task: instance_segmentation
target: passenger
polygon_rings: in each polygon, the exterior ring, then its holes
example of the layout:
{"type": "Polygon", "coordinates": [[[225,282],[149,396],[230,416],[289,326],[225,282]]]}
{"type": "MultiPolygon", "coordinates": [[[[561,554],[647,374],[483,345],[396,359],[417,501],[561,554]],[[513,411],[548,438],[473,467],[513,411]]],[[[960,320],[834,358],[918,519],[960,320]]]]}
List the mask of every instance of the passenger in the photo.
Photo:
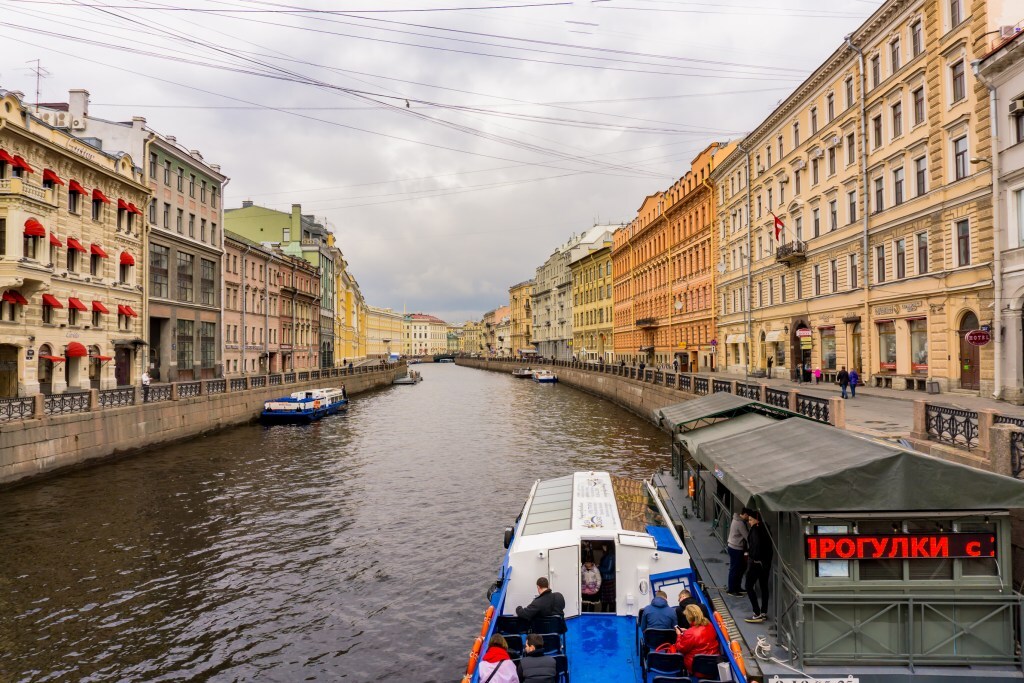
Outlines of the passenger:
{"type": "MultiPolygon", "coordinates": [[[[693,660],[696,655],[709,655],[716,656],[720,654],[719,642],[714,628],[697,605],[688,605],[685,611],[685,616],[691,627],[684,629],[677,628],[676,652],[684,655],[684,666],[688,671],[692,670],[693,660]]],[[[696,679],[704,676],[695,675],[696,679]]]]}
{"type": "Polygon", "coordinates": [[[679,627],[684,629],[688,628],[692,625],[685,616],[685,610],[688,606],[693,605],[697,606],[701,611],[706,619],[711,619],[707,607],[701,604],[687,589],[682,589],[678,596],[678,605],[675,609],[679,627]]]}
{"type": "Polygon", "coordinates": [[[489,646],[479,665],[479,679],[482,683],[486,682],[493,683],[520,683],[516,665],[512,660],[508,652],[508,644],[504,637],[499,634],[493,634],[489,642],[489,646]]]}
{"type": "Polygon", "coordinates": [[[744,508],[738,513],[734,513],[728,536],[727,547],[730,563],[727,585],[727,594],[736,597],[741,597],[745,595],[740,584],[746,568],[746,551],[749,529],[747,523],[747,518],[750,512],[749,508],[744,508]]]}
{"type": "Polygon", "coordinates": [[[614,549],[605,542],[602,546],[603,554],[599,563],[599,568],[601,576],[601,601],[602,605],[601,610],[604,612],[616,612],[615,567],[615,562],[614,549]]]}
{"type": "Polygon", "coordinates": [[[590,611],[597,611],[597,607],[600,601],[601,574],[595,565],[592,557],[588,557],[583,565],[581,572],[581,587],[582,599],[586,608],[590,611]]]}
{"type": "Polygon", "coordinates": [[[516,614],[521,618],[530,621],[535,619],[553,616],[564,617],[565,598],[559,593],[550,590],[548,577],[539,577],[536,582],[538,594],[528,607],[516,607],[516,614]]]}
{"type": "MultiPolygon", "coordinates": [[[[538,634],[528,634],[523,656],[516,666],[519,681],[523,683],[556,683],[557,673],[557,667],[554,657],[544,654],[544,644],[543,637],[538,634]]],[[[481,676],[481,682],[485,680],[481,676]]]]}
{"type": "Polygon", "coordinates": [[[762,623],[767,620],[767,614],[769,595],[769,577],[773,556],[773,551],[771,539],[764,525],[759,512],[753,511],[748,518],[750,529],[748,540],[749,565],[746,582],[746,590],[751,603],[753,616],[744,620],[749,623],[762,623]],[[760,587],[761,600],[759,604],[755,587],[760,587]]]}
{"type": "Polygon", "coordinates": [[[639,625],[641,634],[648,629],[672,629],[678,625],[675,609],[668,604],[666,592],[659,590],[650,604],[641,611],[639,625]]]}

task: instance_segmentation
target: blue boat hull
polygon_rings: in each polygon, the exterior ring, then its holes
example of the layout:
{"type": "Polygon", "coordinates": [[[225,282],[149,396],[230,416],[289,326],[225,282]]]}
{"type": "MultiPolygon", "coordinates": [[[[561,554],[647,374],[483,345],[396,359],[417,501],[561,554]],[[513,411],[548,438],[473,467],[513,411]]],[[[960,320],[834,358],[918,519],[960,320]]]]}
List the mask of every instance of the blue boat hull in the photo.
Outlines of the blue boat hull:
{"type": "Polygon", "coordinates": [[[348,399],[318,409],[287,411],[262,411],[260,417],[261,422],[268,425],[293,424],[309,424],[329,415],[347,411],[348,407],[348,399]]]}

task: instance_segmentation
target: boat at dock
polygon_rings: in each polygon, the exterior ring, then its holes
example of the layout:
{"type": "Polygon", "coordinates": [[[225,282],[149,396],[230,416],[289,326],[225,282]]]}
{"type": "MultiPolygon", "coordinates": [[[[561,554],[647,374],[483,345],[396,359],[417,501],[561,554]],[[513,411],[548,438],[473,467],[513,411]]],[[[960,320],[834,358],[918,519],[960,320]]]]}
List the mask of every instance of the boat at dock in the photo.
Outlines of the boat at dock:
{"type": "Polygon", "coordinates": [[[557,383],[558,380],[557,375],[550,371],[541,369],[533,372],[532,378],[535,382],[543,384],[550,384],[557,383]]]}
{"type": "Polygon", "coordinates": [[[565,476],[536,482],[518,519],[504,531],[505,554],[496,581],[488,592],[489,603],[478,639],[474,642],[463,683],[480,683],[479,662],[493,634],[504,635],[513,661],[522,656],[527,633],[542,633],[545,652],[555,658],[560,683],[642,683],[664,675],[670,681],[692,680],[684,677],[703,673],[705,679],[746,683],[742,659],[737,659],[722,618],[715,612],[711,622],[718,640],[719,655],[696,656],[687,672],[683,654],[656,652],[659,636],[662,642],[675,642],[675,631],[638,631],[639,612],[650,604],[657,591],[665,591],[672,605],[684,588],[711,614],[714,610],[691,567],[689,554],[651,483],[598,472],[578,472],[565,476]],[[564,615],[526,622],[517,616],[516,607],[528,605],[537,594],[537,578],[546,577],[552,590],[564,598],[564,615]],[[581,591],[582,562],[611,565],[616,578],[601,586],[599,602],[588,601],[581,591]]]}
{"type": "Polygon", "coordinates": [[[406,376],[395,378],[392,383],[394,385],[415,385],[423,380],[421,373],[411,369],[406,376]]]}
{"type": "Polygon", "coordinates": [[[516,368],[512,370],[512,377],[520,379],[532,379],[534,374],[534,370],[529,367],[525,368],[516,368]]]}
{"type": "Polygon", "coordinates": [[[337,388],[317,389],[295,392],[286,397],[266,401],[260,418],[264,424],[308,424],[321,419],[325,416],[347,411],[349,401],[344,386],[337,388]]]}

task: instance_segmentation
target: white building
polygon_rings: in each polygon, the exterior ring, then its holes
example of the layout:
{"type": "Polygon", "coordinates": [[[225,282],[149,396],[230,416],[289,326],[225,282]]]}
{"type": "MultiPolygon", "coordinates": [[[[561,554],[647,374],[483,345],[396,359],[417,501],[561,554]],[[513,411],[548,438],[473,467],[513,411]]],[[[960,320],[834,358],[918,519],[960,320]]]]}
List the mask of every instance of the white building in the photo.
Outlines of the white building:
{"type": "Polygon", "coordinates": [[[573,354],[572,344],[573,334],[572,305],[572,281],[569,263],[570,252],[583,237],[574,235],[569,241],[559,246],[542,266],[536,269],[535,285],[531,299],[533,318],[533,341],[540,356],[562,360],[571,359],[573,354]]]}
{"type": "Polygon", "coordinates": [[[448,323],[434,316],[420,313],[407,314],[403,321],[403,351],[405,355],[412,356],[430,355],[446,353],[448,349],[448,323]]]}

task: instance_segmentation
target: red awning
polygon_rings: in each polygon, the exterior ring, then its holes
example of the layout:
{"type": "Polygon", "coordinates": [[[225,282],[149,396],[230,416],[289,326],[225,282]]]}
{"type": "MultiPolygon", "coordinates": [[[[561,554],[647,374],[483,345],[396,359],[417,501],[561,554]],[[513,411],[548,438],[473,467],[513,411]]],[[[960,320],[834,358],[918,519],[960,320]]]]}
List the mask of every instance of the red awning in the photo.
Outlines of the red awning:
{"type": "Polygon", "coordinates": [[[143,213],[136,205],[133,204],[133,203],[129,203],[129,211],[142,217],[143,213]]]}
{"type": "Polygon", "coordinates": [[[94,189],[92,195],[94,201],[98,201],[109,204],[112,201],[104,195],[99,189],[94,189]]]}
{"type": "Polygon", "coordinates": [[[49,243],[54,246],[61,248],[63,247],[63,243],[52,233],[50,233],[49,238],[49,243]]]}
{"type": "Polygon", "coordinates": [[[89,359],[98,360],[102,362],[107,362],[113,360],[113,358],[108,356],[98,355],[91,355],[89,359]]]}
{"type": "Polygon", "coordinates": [[[26,220],[24,227],[24,235],[31,237],[45,237],[47,233],[43,225],[35,218],[30,218],[26,220]]]}
{"type": "Polygon", "coordinates": [[[90,253],[93,255],[99,256],[103,258],[108,258],[108,254],[104,251],[100,245],[94,244],[90,244],[90,253]]]}
{"type": "Polygon", "coordinates": [[[97,312],[105,314],[108,314],[109,312],[102,302],[93,300],[92,304],[92,308],[93,312],[97,312]]]}
{"type": "Polygon", "coordinates": [[[75,192],[81,194],[87,194],[85,188],[74,179],[69,179],[68,190],[70,192],[75,192]]]}
{"type": "Polygon", "coordinates": [[[40,355],[39,358],[43,360],[47,360],[53,362],[64,362],[66,359],[63,357],[48,355],[40,355]]]}
{"type": "Polygon", "coordinates": [[[128,203],[124,200],[119,198],[117,201],[117,207],[119,210],[130,211],[128,203]]]}
{"type": "Polygon", "coordinates": [[[75,357],[88,357],[88,352],[85,346],[78,342],[70,342],[67,346],[66,353],[66,357],[72,358],[75,357]]]}
{"type": "Polygon", "coordinates": [[[81,311],[86,312],[89,310],[79,299],[72,297],[68,299],[70,308],[81,311]]]}
{"type": "Polygon", "coordinates": [[[57,185],[63,186],[65,183],[55,172],[50,169],[44,169],[43,174],[43,181],[50,181],[57,185]]]}
{"type": "Polygon", "coordinates": [[[129,252],[123,251],[120,255],[120,264],[125,265],[135,265],[135,259],[129,252]]]}
{"type": "Polygon", "coordinates": [[[44,305],[49,306],[56,308],[63,308],[63,304],[59,303],[61,302],[53,296],[49,294],[43,294],[42,297],[44,305]]]}
{"type": "Polygon", "coordinates": [[[20,292],[13,290],[6,290],[2,296],[3,301],[17,305],[27,305],[27,301],[20,292]]]}
{"type": "Polygon", "coordinates": [[[126,305],[118,305],[118,310],[119,314],[129,317],[138,317],[131,307],[126,305]]]}
{"type": "Polygon", "coordinates": [[[2,149],[0,149],[0,161],[10,164],[14,165],[14,159],[9,153],[2,149]]]}
{"type": "Polygon", "coordinates": [[[125,306],[126,311],[127,311],[129,316],[132,317],[138,317],[138,314],[129,306],[125,306]]]}
{"type": "Polygon", "coordinates": [[[29,173],[34,173],[34,170],[32,168],[22,157],[16,155],[13,157],[14,161],[14,166],[15,166],[29,173]]]}
{"type": "Polygon", "coordinates": [[[68,237],[67,240],[67,247],[84,253],[87,251],[76,238],[68,237]]]}

